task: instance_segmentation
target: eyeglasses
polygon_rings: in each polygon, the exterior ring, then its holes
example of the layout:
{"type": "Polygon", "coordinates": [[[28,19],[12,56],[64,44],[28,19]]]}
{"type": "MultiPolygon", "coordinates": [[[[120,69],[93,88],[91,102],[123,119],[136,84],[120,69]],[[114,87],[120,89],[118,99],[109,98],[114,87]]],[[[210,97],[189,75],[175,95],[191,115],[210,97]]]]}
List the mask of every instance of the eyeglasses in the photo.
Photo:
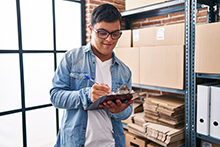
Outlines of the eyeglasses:
{"type": "Polygon", "coordinates": [[[111,35],[111,37],[114,41],[115,40],[119,39],[122,33],[123,32],[121,32],[118,30],[111,32],[111,33],[105,30],[101,30],[99,31],[93,28],[96,32],[97,33],[99,38],[104,39],[108,38],[109,35],[111,35]]]}

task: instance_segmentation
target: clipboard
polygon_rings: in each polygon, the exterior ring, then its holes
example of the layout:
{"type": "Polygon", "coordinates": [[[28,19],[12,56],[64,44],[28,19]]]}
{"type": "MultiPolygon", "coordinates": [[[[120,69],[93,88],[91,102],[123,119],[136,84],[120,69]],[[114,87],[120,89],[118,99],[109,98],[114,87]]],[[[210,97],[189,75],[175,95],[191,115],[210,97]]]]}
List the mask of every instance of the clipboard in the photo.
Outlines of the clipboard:
{"type": "Polygon", "coordinates": [[[89,106],[88,106],[87,110],[102,109],[104,109],[98,105],[103,104],[103,102],[112,101],[113,101],[115,104],[117,99],[121,100],[122,104],[123,103],[128,100],[131,100],[133,98],[133,94],[132,93],[129,93],[125,94],[114,94],[106,95],[102,96],[89,106]]]}

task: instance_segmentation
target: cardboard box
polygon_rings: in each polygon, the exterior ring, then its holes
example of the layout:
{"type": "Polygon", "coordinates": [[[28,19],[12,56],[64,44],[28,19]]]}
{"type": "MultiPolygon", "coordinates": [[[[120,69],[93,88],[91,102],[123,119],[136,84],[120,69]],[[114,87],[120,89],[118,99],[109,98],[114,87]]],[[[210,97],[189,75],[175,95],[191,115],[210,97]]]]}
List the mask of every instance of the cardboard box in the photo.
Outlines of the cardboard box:
{"type": "Polygon", "coordinates": [[[156,38],[155,27],[149,27],[151,28],[146,28],[136,29],[132,30],[132,35],[133,47],[149,46],[155,46],[156,44],[156,38]]]}
{"type": "Polygon", "coordinates": [[[127,0],[125,1],[125,5],[126,9],[125,7],[126,10],[130,10],[139,8],[151,5],[160,3],[168,1],[171,1],[169,0],[134,0],[136,1],[132,0],[127,0]]]}
{"type": "Polygon", "coordinates": [[[141,147],[147,147],[147,145],[150,141],[145,138],[137,137],[137,136],[133,134],[128,132],[127,134],[126,132],[125,139],[126,147],[132,147],[136,146],[141,147]]]}
{"type": "Polygon", "coordinates": [[[157,144],[153,142],[150,143],[146,146],[149,147],[162,147],[162,146],[157,144]]]}
{"type": "Polygon", "coordinates": [[[156,27],[145,28],[139,29],[134,29],[132,35],[133,33],[133,47],[151,46],[155,46],[174,45],[183,45],[185,44],[184,35],[184,24],[182,23],[180,24],[171,25],[156,27]]]}
{"type": "Polygon", "coordinates": [[[214,143],[204,140],[201,139],[201,147],[220,147],[220,145],[214,143]]]}
{"type": "Polygon", "coordinates": [[[131,47],[132,39],[132,33],[131,35],[132,31],[130,30],[124,30],[123,29],[122,34],[117,43],[116,47],[131,47]]]}
{"type": "Polygon", "coordinates": [[[125,129],[123,129],[124,131],[124,135],[126,138],[126,134],[129,132],[125,129]]]}
{"type": "Polygon", "coordinates": [[[171,45],[183,45],[185,44],[184,29],[184,23],[182,23],[178,24],[170,25],[158,27],[154,28],[156,29],[156,46],[171,45]]]}
{"type": "Polygon", "coordinates": [[[220,35],[220,23],[218,22],[219,23],[214,23],[199,25],[196,26],[195,51],[195,72],[198,73],[199,73],[220,74],[220,65],[219,67],[220,59],[220,45],[219,41],[220,35]]]}
{"type": "Polygon", "coordinates": [[[183,45],[180,45],[176,46],[165,46],[145,47],[140,47],[140,84],[147,85],[157,86],[162,87],[177,89],[181,89],[181,91],[184,87],[184,47],[183,45]]]}
{"type": "Polygon", "coordinates": [[[115,48],[116,56],[129,67],[132,73],[132,83],[139,84],[140,82],[140,62],[139,58],[140,53],[139,52],[139,48],[135,47],[137,48],[115,48]]]}

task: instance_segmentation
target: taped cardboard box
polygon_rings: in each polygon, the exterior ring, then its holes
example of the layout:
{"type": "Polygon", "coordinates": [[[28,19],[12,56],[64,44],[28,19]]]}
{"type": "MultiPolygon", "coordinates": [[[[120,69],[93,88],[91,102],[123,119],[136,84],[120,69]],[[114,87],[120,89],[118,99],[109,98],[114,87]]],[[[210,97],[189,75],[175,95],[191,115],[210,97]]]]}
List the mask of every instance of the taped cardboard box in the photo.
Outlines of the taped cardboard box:
{"type": "Polygon", "coordinates": [[[132,46],[132,33],[131,35],[132,31],[130,30],[122,30],[122,34],[118,41],[116,45],[116,47],[128,47],[128,48],[132,46]]]}
{"type": "Polygon", "coordinates": [[[216,22],[218,23],[213,23],[198,25],[196,26],[195,47],[195,72],[198,73],[199,73],[220,74],[220,65],[219,67],[220,59],[220,45],[219,41],[220,35],[220,22],[216,22]]]}
{"type": "Polygon", "coordinates": [[[140,84],[147,85],[163,87],[176,89],[180,89],[180,90],[184,89],[184,46],[180,45],[176,46],[164,46],[144,47],[140,47],[140,84]]]}
{"type": "Polygon", "coordinates": [[[139,61],[140,57],[140,49],[138,47],[128,48],[130,47],[125,48],[121,48],[117,47],[116,49],[115,47],[115,52],[117,57],[129,67],[132,73],[132,83],[139,84],[140,84],[140,59],[139,61]]]}
{"type": "Polygon", "coordinates": [[[183,45],[185,44],[184,35],[184,25],[182,22],[181,24],[167,25],[168,26],[152,27],[148,28],[134,29],[132,33],[133,47],[152,46],[157,46],[176,45],[183,45]]]}
{"type": "Polygon", "coordinates": [[[151,5],[161,3],[168,1],[171,1],[169,0],[134,0],[136,1],[132,0],[126,0],[125,3],[126,11],[129,10],[135,9],[151,5]]]}

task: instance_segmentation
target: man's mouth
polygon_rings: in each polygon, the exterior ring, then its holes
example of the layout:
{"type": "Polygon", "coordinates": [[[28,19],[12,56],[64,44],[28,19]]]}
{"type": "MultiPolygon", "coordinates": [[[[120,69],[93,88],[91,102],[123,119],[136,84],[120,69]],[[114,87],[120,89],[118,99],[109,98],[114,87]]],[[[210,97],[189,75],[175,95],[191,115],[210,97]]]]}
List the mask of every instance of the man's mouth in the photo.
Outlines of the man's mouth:
{"type": "Polygon", "coordinates": [[[108,43],[103,43],[106,47],[110,47],[112,45],[108,43]]]}

